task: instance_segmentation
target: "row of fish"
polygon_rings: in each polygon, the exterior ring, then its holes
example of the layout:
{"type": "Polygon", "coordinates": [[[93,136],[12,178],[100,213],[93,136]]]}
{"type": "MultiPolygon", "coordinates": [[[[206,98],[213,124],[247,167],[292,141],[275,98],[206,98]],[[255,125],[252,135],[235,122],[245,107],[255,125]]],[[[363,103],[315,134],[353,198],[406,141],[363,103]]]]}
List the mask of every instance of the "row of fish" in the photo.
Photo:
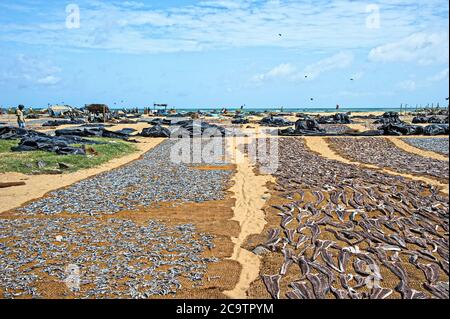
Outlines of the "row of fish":
{"type": "Polygon", "coordinates": [[[302,139],[280,139],[280,165],[277,175],[277,192],[283,200],[281,204],[270,209],[281,218],[279,226],[269,231],[267,242],[261,244],[269,251],[263,258],[272,258],[274,254],[281,254],[283,262],[276,273],[263,273],[262,278],[269,294],[274,298],[308,299],[317,298],[350,298],[354,299],[369,298],[373,299],[396,298],[414,299],[419,298],[449,298],[448,273],[449,269],[448,218],[448,198],[443,196],[432,186],[397,176],[393,176],[322,158],[308,150],[302,139]]]}
{"type": "Polygon", "coordinates": [[[341,155],[351,160],[393,169],[400,172],[424,176],[425,175],[444,180],[448,180],[449,176],[449,169],[448,162],[425,157],[407,152],[399,148],[393,143],[385,138],[371,137],[365,138],[329,138],[330,147],[341,155]]]}

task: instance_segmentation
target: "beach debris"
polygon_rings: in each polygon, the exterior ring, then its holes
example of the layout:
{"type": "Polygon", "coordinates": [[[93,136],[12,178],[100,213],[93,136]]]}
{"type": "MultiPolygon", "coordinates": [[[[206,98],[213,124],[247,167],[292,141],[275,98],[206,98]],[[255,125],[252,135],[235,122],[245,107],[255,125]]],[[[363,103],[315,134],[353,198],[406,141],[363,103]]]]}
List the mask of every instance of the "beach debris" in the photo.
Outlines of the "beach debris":
{"type": "Polygon", "coordinates": [[[131,135],[136,132],[137,132],[137,130],[132,128],[124,128],[122,129],[117,131],[113,131],[116,133],[126,135],[131,135]]]}
{"type": "Polygon", "coordinates": [[[63,170],[67,170],[71,168],[71,166],[65,163],[59,162],[58,165],[59,168],[63,170]]]}
{"type": "Polygon", "coordinates": [[[18,146],[10,148],[14,152],[20,152],[35,151],[39,150],[56,153],[60,155],[85,155],[83,148],[70,146],[66,140],[58,138],[47,136],[45,137],[41,136],[38,137],[30,137],[22,138],[18,146]]]}
{"type": "Polygon", "coordinates": [[[129,133],[117,132],[111,131],[106,129],[102,126],[98,127],[85,127],[75,128],[56,130],[55,133],[56,136],[63,136],[94,137],[101,137],[110,138],[123,139],[125,140],[129,138],[129,133]]]}
{"type": "Polygon", "coordinates": [[[39,169],[42,169],[46,167],[47,165],[47,163],[46,162],[42,160],[38,160],[36,164],[39,169]]]}
{"type": "Polygon", "coordinates": [[[248,119],[248,118],[240,116],[241,117],[236,117],[230,122],[233,124],[240,124],[238,125],[248,124],[250,123],[248,119]]]}
{"type": "Polygon", "coordinates": [[[349,115],[344,113],[337,113],[331,116],[322,116],[318,118],[317,122],[320,124],[351,124],[352,122],[349,115]]]}
{"type": "Polygon", "coordinates": [[[184,120],[180,121],[175,121],[171,122],[171,137],[177,138],[180,137],[193,137],[200,136],[223,137],[226,135],[226,129],[220,126],[213,124],[198,120],[184,120]]]}
{"type": "Polygon", "coordinates": [[[26,185],[26,183],[22,181],[20,182],[0,182],[0,188],[6,188],[13,187],[22,186],[26,185]]]}
{"type": "Polygon", "coordinates": [[[262,126],[277,127],[281,127],[292,126],[294,123],[281,117],[277,117],[269,116],[264,118],[260,121],[260,125],[262,126]]]}
{"type": "Polygon", "coordinates": [[[44,133],[39,132],[20,128],[16,127],[4,126],[0,128],[0,139],[7,140],[19,139],[24,137],[43,136],[48,136],[44,133]]]}
{"type": "Polygon", "coordinates": [[[404,123],[400,118],[400,117],[399,113],[395,112],[385,112],[384,114],[375,121],[372,123],[377,124],[384,124],[382,125],[391,124],[399,124],[404,123]]]}
{"type": "Polygon", "coordinates": [[[43,123],[42,126],[45,127],[56,127],[64,125],[79,125],[84,124],[87,122],[84,120],[78,119],[74,119],[66,120],[62,119],[64,120],[51,120],[43,123]]]}
{"type": "Polygon", "coordinates": [[[448,116],[444,117],[445,116],[432,116],[428,117],[424,116],[417,116],[413,118],[412,123],[415,124],[428,124],[426,123],[435,124],[447,124],[449,123],[449,119],[448,116]]]}
{"type": "Polygon", "coordinates": [[[165,128],[160,125],[156,125],[150,128],[144,128],[142,132],[141,131],[140,136],[146,137],[163,138],[169,138],[171,134],[171,132],[169,129],[165,128]]]}
{"type": "Polygon", "coordinates": [[[326,133],[325,129],[322,128],[316,120],[311,118],[306,118],[308,119],[302,119],[298,120],[295,124],[295,129],[290,128],[283,130],[279,130],[279,135],[285,136],[308,135],[321,135],[326,133]]]}

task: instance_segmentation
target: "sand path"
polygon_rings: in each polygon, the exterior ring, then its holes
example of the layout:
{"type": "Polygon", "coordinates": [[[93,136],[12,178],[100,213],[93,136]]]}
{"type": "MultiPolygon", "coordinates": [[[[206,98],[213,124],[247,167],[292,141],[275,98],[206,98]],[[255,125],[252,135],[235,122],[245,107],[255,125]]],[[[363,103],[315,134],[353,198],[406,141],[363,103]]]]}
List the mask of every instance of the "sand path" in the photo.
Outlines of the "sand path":
{"type": "Polygon", "coordinates": [[[351,161],[341,156],[332,150],[329,146],[325,138],[321,137],[305,137],[305,142],[309,149],[317,153],[326,158],[339,161],[345,163],[355,165],[359,165],[364,167],[381,171],[385,173],[393,175],[402,176],[409,179],[415,180],[422,181],[435,186],[439,187],[442,192],[449,195],[449,184],[443,184],[433,179],[425,177],[408,174],[400,173],[389,169],[385,169],[377,166],[358,162],[351,161]]]}
{"type": "Polygon", "coordinates": [[[254,166],[251,162],[248,157],[243,155],[234,144],[236,155],[236,162],[237,170],[233,179],[234,185],[230,190],[234,194],[235,202],[233,221],[237,221],[240,226],[240,232],[238,237],[232,239],[235,245],[233,254],[231,259],[237,261],[241,264],[242,268],[239,280],[233,290],[223,291],[226,296],[233,299],[243,299],[247,298],[247,292],[251,283],[259,277],[260,267],[260,257],[247,250],[241,248],[248,236],[262,233],[266,224],[265,215],[263,208],[266,202],[269,191],[266,185],[268,182],[273,181],[273,177],[268,175],[256,175],[254,171],[254,166]]]}
{"type": "Polygon", "coordinates": [[[0,213],[19,207],[29,201],[39,199],[47,193],[54,190],[65,187],[82,180],[119,167],[138,159],[145,153],[153,148],[164,140],[163,138],[147,139],[141,138],[139,144],[136,144],[138,151],[126,156],[114,159],[100,166],[94,168],[78,171],[73,173],[58,175],[41,175],[31,176],[18,173],[6,173],[0,174],[0,182],[16,182],[25,181],[26,185],[1,189],[0,192],[0,213]]]}

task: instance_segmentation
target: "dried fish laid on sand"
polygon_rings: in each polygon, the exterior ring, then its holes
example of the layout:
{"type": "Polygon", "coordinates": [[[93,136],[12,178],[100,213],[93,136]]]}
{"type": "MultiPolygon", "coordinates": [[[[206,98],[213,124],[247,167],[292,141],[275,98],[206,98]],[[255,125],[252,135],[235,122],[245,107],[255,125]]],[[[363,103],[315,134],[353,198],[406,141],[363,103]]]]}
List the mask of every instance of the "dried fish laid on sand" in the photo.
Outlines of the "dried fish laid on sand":
{"type": "Polygon", "coordinates": [[[413,146],[424,150],[431,151],[445,155],[449,155],[449,138],[404,138],[402,140],[409,144],[413,146]]]}
{"type": "Polygon", "coordinates": [[[17,210],[21,214],[34,215],[39,214],[52,215],[62,213],[96,215],[101,214],[112,214],[125,210],[131,210],[161,202],[200,202],[223,199],[231,176],[232,171],[219,168],[225,164],[218,160],[207,164],[213,169],[201,170],[188,163],[180,163],[171,161],[171,153],[176,146],[177,140],[170,139],[160,144],[146,154],[140,159],[120,168],[112,170],[74,184],[66,188],[51,192],[45,197],[33,202],[17,210]],[[215,165],[218,169],[214,170],[215,165]]]}
{"type": "Polygon", "coordinates": [[[267,297],[296,299],[331,298],[345,299],[426,298],[448,298],[449,264],[449,198],[438,191],[437,187],[420,182],[324,158],[308,149],[302,138],[280,138],[279,143],[279,168],[275,175],[276,179],[275,194],[277,205],[267,210],[267,214],[273,214],[266,242],[262,241],[259,246],[266,249],[262,257],[261,279],[254,291],[250,290],[250,296],[258,295],[260,287],[267,288],[267,297]]]}
{"type": "Polygon", "coordinates": [[[0,219],[0,265],[0,291],[4,298],[41,298],[44,292],[37,286],[44,281],[52,281],[60,285],[65,293],[54,297],[72,296],[76,298],[145,298],[175,294],[183,285],[188,288],[202,280],[206,272],[208,264],[219,261],[213,257],[205,257],[205,253],[214,247],[213,237],[207,234],[198,233],[192,224],[172,226],[153,221],[140,226],[129,220],[113,219],[102,221],[95,218],[22,218],[20,219],[0,219]]]}
{"type": "Polygon", "coordinates": [[[449,169],[448,162],[428,158],[407,152],[399,148],[389,140],[382,138],[373,138],[360,138],[356,139],[350,138],[329,138],[330,146],[333,150],[346,158],[363,163],[371,164],[392,169],[400,172],[425,176],[429,176],[443,180],[448,180],[449,176],[449,169]]]}

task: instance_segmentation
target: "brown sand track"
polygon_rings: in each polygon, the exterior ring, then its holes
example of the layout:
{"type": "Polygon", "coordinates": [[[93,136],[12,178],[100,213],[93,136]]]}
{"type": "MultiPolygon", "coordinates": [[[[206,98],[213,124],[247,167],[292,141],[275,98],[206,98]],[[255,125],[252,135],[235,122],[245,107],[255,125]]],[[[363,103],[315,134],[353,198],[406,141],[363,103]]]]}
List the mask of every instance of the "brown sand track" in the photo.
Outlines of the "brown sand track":
{"type": "Polygon", "coordinates": [[[116,168],[120,167],[138,159],[144,154],[162,142],[164,138],[157,138],[153,139],[140,139],[140,143],[136,144],[138,151],[132,154],[119,158],[114,159],[100,166],[93,168],[72,173],[59,175],[41,175],[31,176],[18,173],[6,173],[0,174],[0,182],[18,182],[25,181],[26,185],[2,189],[0,192],[0,213],[13,209],[22,205],[27,202],[40,198],[50,191],[65,187],[82,180],[116,168]]]}
{"type": "Polygon", "coordinates": [[[381,171],[393,175],[402,176],[409,179],[422,181],[427,183],[431,185],[438,186],[443,193],[449,194],[449,184],[443,184],[436,180],[430,178],[397,172],[393,170],[383,168],[373,165],[352,161],[346,159],[335,152],[331,149],[325,138],[321,137],[305,137],[304,139],[309,149],[319,154],[324,157],[342,162],[344,163],[362,166],[363,167],[381,171]]]}
{"type": "MultiPolygon", "coordinates": [[[[231,259],[237,261],[242,267],[239,280],[232,290],[223,291],[226,296],[233,299],[243,299],[247,298],[247,292],[252,282],[256,280],[259,276],[260,268],[260,258],[251,252],[242,247],[249,236],[261,234],[264,228],[266,223],[264,211],[262,210],[266,202],[264,195],[268,193],[266,184],[274,179],[270,176],[264,175],[257,176],[254,171],[254,167],[251,163],[247,156],[240,154],[236,157],[240,159],[237,163],[237,170],[233,179],[234,185],[230,190],[235,198],[234,215],[233,220],[238,222],[240,226],[240,231],[237,237],[233,238],[234,248],[234,252],[231,259]]],[[[239,151],[236,146],[235,151],[239,151]]]]}

